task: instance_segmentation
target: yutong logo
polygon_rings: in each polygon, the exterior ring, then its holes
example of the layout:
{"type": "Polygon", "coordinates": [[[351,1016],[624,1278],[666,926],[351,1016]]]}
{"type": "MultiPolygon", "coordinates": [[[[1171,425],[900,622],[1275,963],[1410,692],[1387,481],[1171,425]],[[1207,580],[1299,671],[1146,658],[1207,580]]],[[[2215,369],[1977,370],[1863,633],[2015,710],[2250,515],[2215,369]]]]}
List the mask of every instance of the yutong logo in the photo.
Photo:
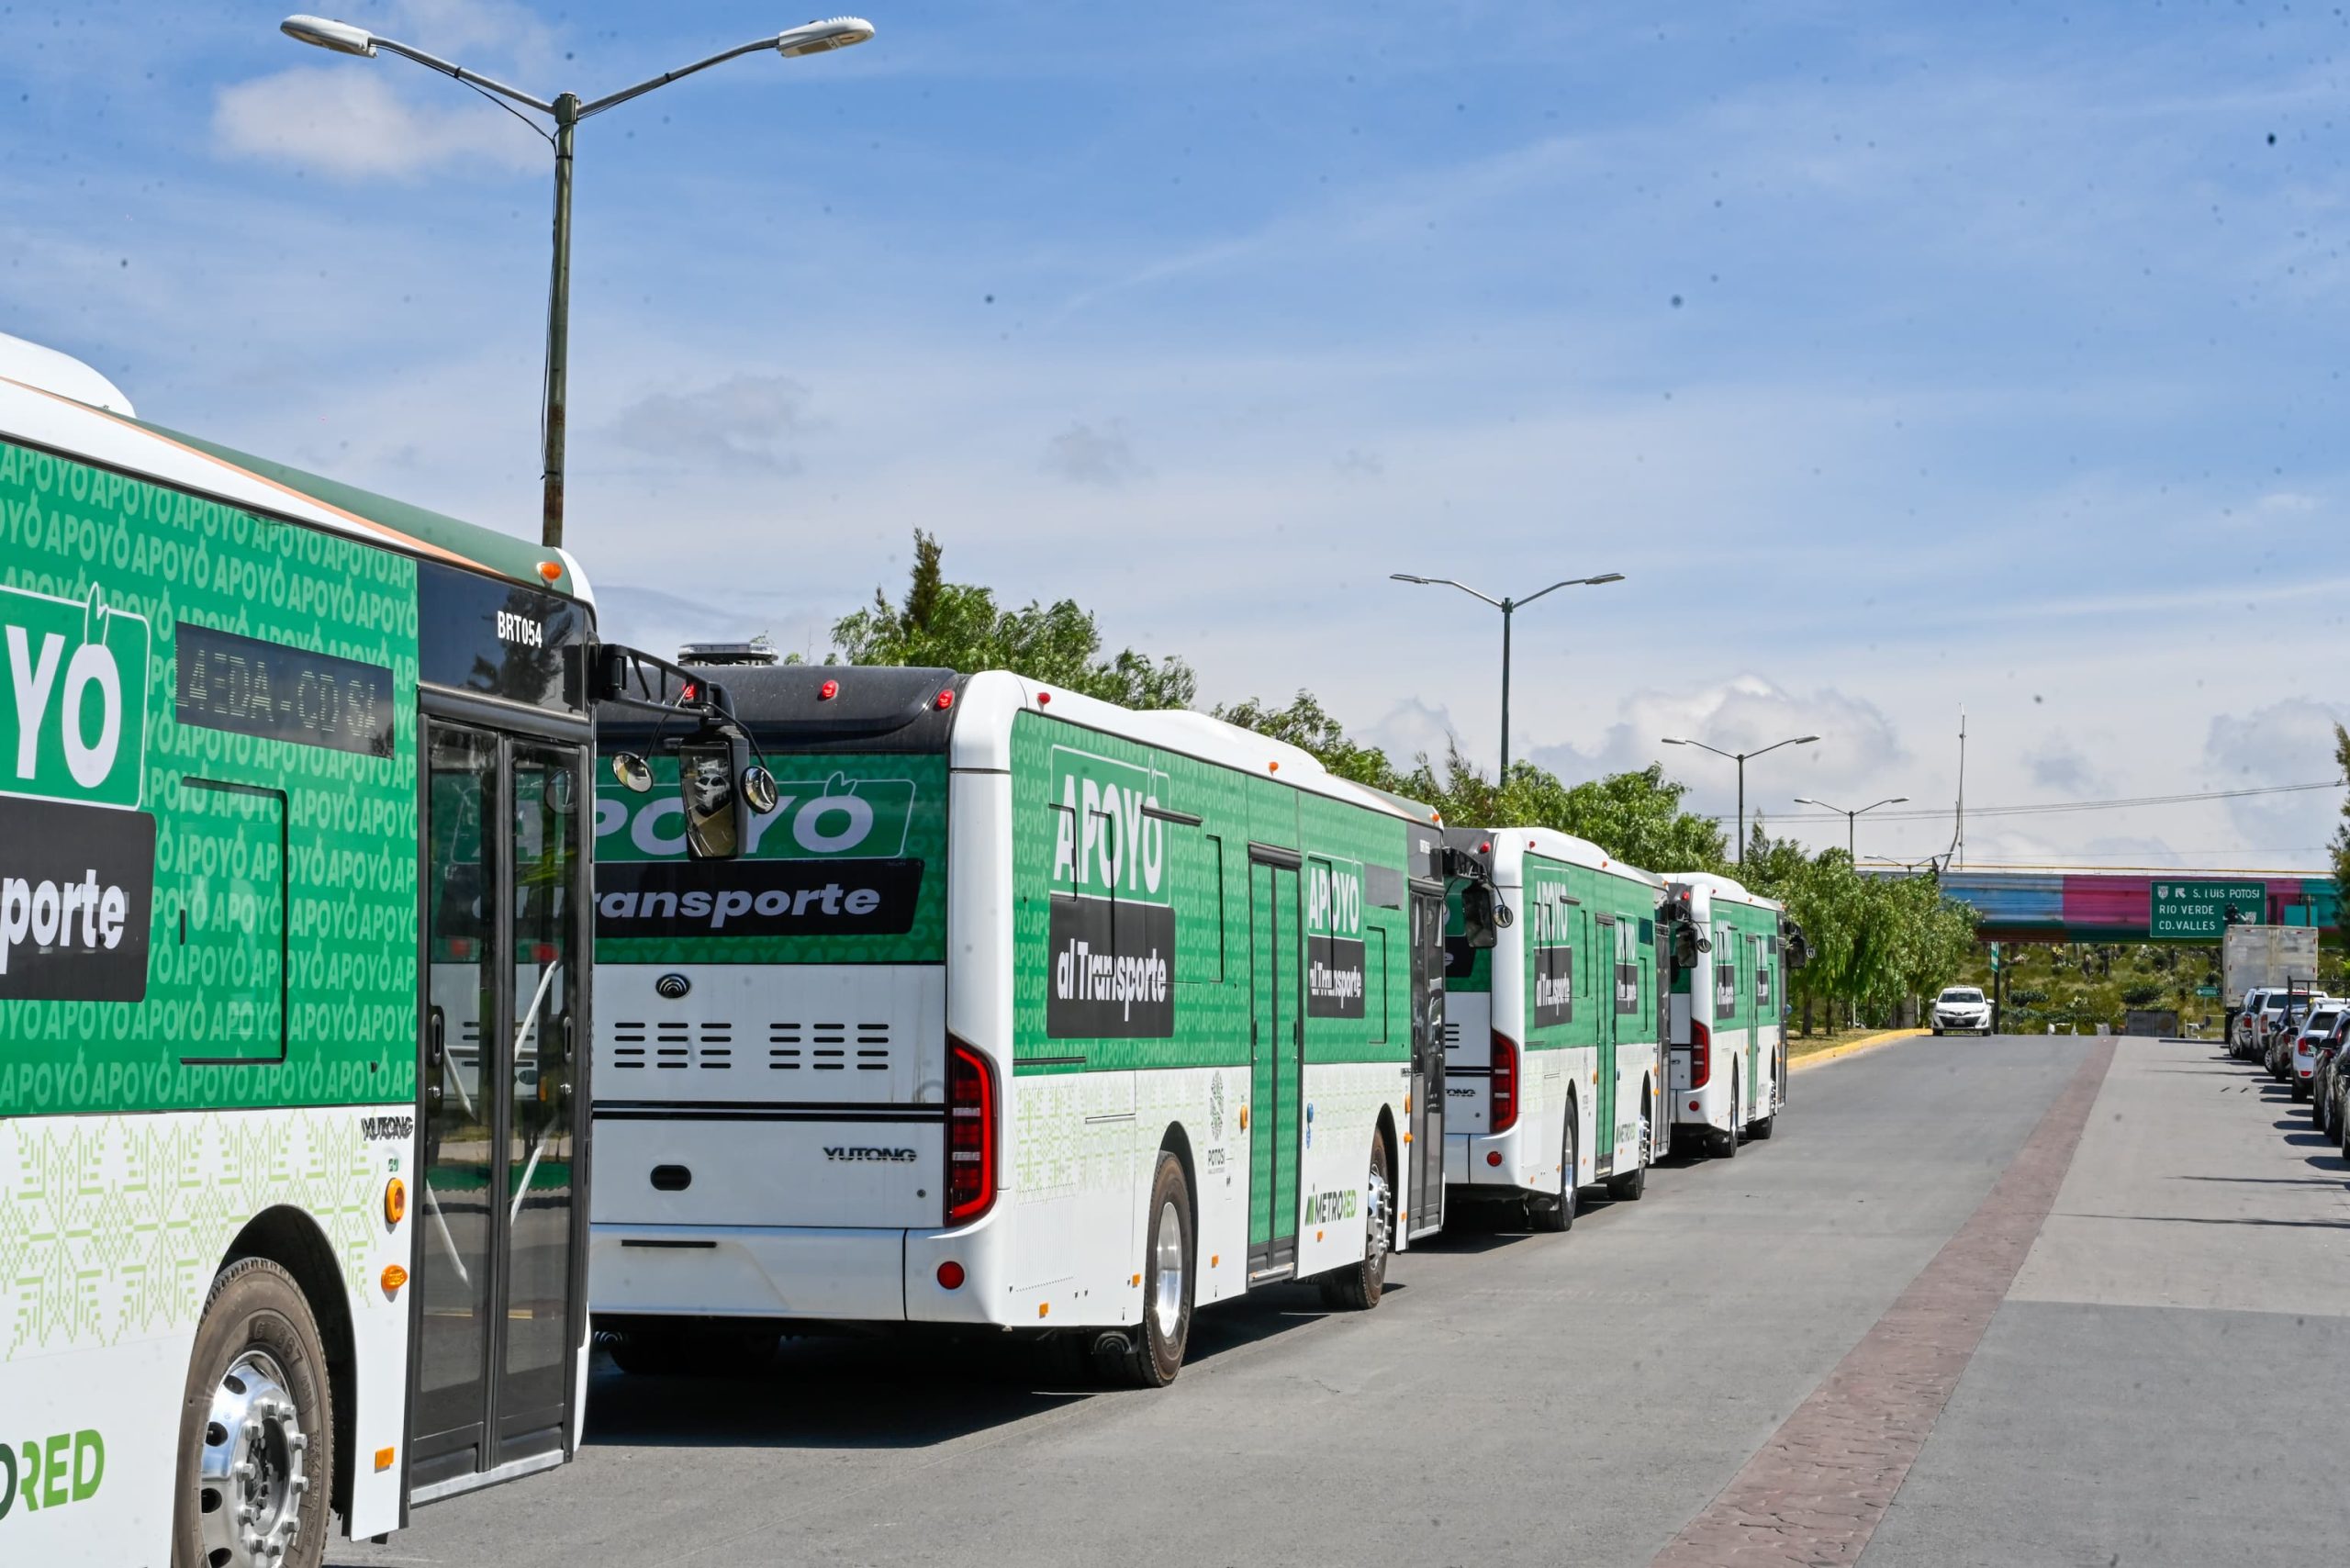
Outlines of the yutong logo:
{"type": "Polygon", "coordinates": [[[780,781],[777,810],[755,817],[743,859],[696,863],[686,857],[682,803],[677,792],[675,758],[655,758],[655,788],[643,797],[605,785],[597,807],[598,933],[600,937],[732,936],[903,934],[912,927],[923,867],[905,855],[917,790],[911,779],[826,778],[780,781]]]}
{"type": "Polygon", "coordinates": [[[0,660],[7,674],[0,698],[0,999],[139,1002],[145,994],[155,845],[155,820],[142,811],[151,632],[143,616],[109,609],[95,589],[85,603],[0,588],[0,660]]]}
{"type": "Polygon", "coordinates": [[[822,1151],[829,1161],[910,1163],[917,1159],[917,1150],[909,1148],[847,1147],[826,1146],[822,1151]]]}
{"type": "Polygon", "coordinates": [[[390,1141],[404,1140],[413,1134],[415,1119],[413,1115],[398,1114],[385,1114],[360,1118],[359,1128],[364,1141],[390,1141]]]}
{"type": "Polygon", "coordinates": [[[1046,1036],[1053,1037],[1165,1037],[1173,1034],[1173,960],[1175,917],[1169,898],[1167,822],[1152,812],[1165,805],[1165,773],[1067,747],[1052,749],[1054,837],[1048,921],[1051,979],[1046,999],[1046,1036]]]}

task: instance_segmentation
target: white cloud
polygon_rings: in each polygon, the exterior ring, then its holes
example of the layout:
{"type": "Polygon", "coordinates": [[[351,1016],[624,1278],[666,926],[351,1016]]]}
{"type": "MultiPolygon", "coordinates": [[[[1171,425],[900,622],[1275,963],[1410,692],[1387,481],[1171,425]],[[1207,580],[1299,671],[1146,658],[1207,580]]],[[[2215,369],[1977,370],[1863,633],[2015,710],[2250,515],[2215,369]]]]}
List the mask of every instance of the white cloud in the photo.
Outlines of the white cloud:
{"type": "Polygon", "coordinates": [[[744,374],[687,393],[653,393],[626,407],[605,431],[608,442],[677,466],[704,465],[728,471],[788,475],[799,472],[802,464],[789,441],[818,426],[808,413],[809,388],[786,375],[744,374]]]}
{"type": "Polygon", "coordinates": [[[216,143],[224,152],[286,162],[347,178],[414,177],[443,164],[474,163],[509,174],[543,174],[552,166],[548,145],[500,111],[448,83],[441,87],[460,96],[447,107],[419,106],[396,89],[387,76],[355,61],[347,65],[298,67],[223,88],[216,100],[213,126],[216,143]]]}
{"type": "MultiPolygon", "coordinates": [[[[2350,722],[2350,706],[2293,697],[2244,714],[2221,714],[2211,719],[2204,748],[2204,762],[2218,788],[2246,788],[2313,782],[2340,775],[2334,760],[2334,724],[2350,722]]],[[[2343,798],[2341,790],[2322,790],[2232,800],[2225,802],[2228,815],[2249,846],[2259,849],[2300,852],[2298,859],[2317,863],[2311,850],[2325,844],[2336,823],[2343,798]]]]}
{"type": "Polygon", "coordinates": [[[2023,758],[2035,783],[2076,797],[2092,797],[2114,793],[2109,775],[2067,738],[2054,735],[2023,758]]]}
{"type": "Polygon", "coordinates": [[[1049,441],[1042,464],[1045,470],[1072,482],[1116,487],[1147,473],[1135,453],[1120,421],[1113,420],[1100,429],[1083,422],[1074,423],[1049,441]]]}
{"type": "Polygon", "coordinates": [[[1692,783],[1696,798],[1718,803],[1735,802],[1736,766],[1691,747],[1662,745],[1666,735],[1698,741],[1726,753],[1752,752],[1796,735],[1818,734],[1818,743],[1786,749],[1749,766],[1749,811],[1769,803],[1774,812],[1785,812],[1792,794],[1885,781],[1889,769],[1908,755],[1891,722],[1873,703],[1830,686],[1799,693],[1750,673],[1725,681],[1673,689],[1643,689],[1619,700],[1618,717],[1591,746],[1565,743],[1536,747],[1534,759],[1571,780],[1639,768],[1665,759],[1669,772],[1692,783]]]}

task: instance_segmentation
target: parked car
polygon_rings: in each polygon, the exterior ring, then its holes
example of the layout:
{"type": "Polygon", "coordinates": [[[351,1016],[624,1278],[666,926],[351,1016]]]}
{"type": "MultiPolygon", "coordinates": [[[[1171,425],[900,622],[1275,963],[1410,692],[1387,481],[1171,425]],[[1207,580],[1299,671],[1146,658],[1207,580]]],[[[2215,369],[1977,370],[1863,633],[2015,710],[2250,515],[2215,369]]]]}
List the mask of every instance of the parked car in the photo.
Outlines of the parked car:
{"type": "Polygon", "coordinates": [[[2330,1137],[2339,1136],[2343,1090],[2344,1085],[2341,1055],[2345,1042],[2350,1042],[2350,1005],[2338,1006],[2333,1028],[2318,1042],[2312,1084],[2312,1114],[2322,1133],[2330,1137]]]}
{"type": "Polygon", "coordinates": [[[2311,1005],[2292,1037],[2288,1081],[2292,1098],[2297,1102],[2312,1100],[2319,1042],[2330,1036],[2344,1014],[2344,1004],[2328,1002],[2311,1005]]]}
{"type": "Polygon", "coordinates": [[[2230,1054],[2238,1059],[2248,1060],[2255,1058],[2259,1053],[2261,1012],[2268,997],[2273,993],[2270,989],[2255,987],[2246,991],[2233,1023],[2229,1041],[2230,1054]]]}
{"type": "Polygon", "coordinates": [[[1990,1004],[1980,988],[1970,986],[1951,986],[1944,989],[1930,1007],[1929,1021],[1932,1035],[1939,1036],[1948,1033],[1964,1031],[1987,1036],[1990,1031],[1990,1004]]]}
{"type": "Polygon", "coordinates": [[[2266,998],[2259,1017],[2261,1058],[2271,1077],[2285,1082],[2290,1070],[2290,1046],[2311,1004],[2322,999],[2307,993],[2277,992],[2266,998]]]}

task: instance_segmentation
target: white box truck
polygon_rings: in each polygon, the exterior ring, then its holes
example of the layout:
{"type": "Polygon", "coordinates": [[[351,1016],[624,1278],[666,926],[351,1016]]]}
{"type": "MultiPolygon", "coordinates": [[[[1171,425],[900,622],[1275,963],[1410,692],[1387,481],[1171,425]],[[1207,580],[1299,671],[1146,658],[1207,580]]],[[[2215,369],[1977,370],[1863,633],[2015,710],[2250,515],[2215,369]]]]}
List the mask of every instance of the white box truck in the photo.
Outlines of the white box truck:
{"type": "Polygon", "coordinates": [[[2319,932],[2312,926],[2250,924],[2228,926],[2222,935],[2221,994],[2226,1012],[2227,1038],[2232,1040],[2236,1017],[2247,991],[2256,988],[2315,987],[2319,932]]]}

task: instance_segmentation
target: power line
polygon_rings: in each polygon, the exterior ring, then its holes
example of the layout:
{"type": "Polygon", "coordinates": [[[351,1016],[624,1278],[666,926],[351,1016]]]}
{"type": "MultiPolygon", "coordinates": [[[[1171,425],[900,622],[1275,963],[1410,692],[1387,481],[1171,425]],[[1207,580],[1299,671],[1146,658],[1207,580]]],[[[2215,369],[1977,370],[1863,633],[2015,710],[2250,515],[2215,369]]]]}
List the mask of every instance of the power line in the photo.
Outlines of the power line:
{"type": "MultiPolygon", "coordinates": [[[[2286,793],[2345,788],[2343,780],[2333,779],[2316,782],[2140,797],[2008,806],[1973,807],[1969,815],[1979,817],[2004,817],[2127,810],[2269,796],[2286,793]]],[[[1941,820],[1949,813],[1931,808],[1908,811],[1886,811],[1870,813],[1873,822],[1941,820]]],[[[1768,819],[1778,823],[1837,821],[1843,813],[1785,813],[1768,819]]],[[[1707,819],[1718,823],[1728,819],[1726,814],[1713,814],[1707,819]]]]}

